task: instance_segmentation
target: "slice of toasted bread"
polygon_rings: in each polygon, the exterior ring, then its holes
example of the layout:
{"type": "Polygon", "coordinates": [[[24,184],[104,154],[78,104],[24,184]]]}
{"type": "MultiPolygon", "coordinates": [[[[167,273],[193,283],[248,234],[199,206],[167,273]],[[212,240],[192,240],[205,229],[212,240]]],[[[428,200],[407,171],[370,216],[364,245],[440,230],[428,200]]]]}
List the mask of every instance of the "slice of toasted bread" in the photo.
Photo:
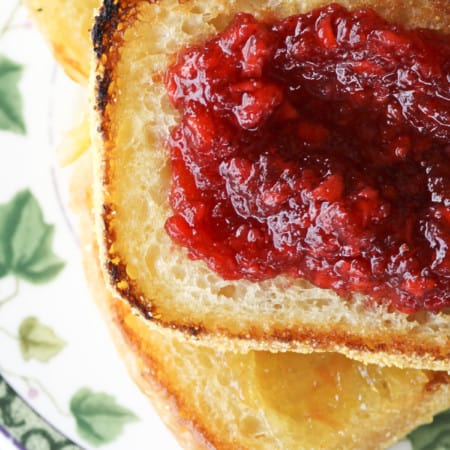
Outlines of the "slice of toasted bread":
{"type": "Polygon", "coordinates": [[[387,447],[416,426],[430,419],[431,415],[450,405],[450,378],[446,373],[411,369],[385,368],[359,363],[338,354],[329,353],[305,355],[294,353],[273,354],[265,352],[252,352],[241,354],[195,345],[178,339],[171,333],[146,324],[127,304],[110,296],[101,273],[92,224],[90,185],[88,181],[92,178],[89,155],[84,155],[76,164],[76,171],[72,188],[73,206],[80,218],[82,246],[87,279],[93,294],[111,328],[115,342],[133,377],[144,393],[150,397],[157,410],[186,449],[246,449],[250,450],[347,449],[378,449],[387,447]]]}
{"type": "Polygon", "coordinates": [[[90,36],[94,14],[94,10],[100,6],[100,0],[69,1],[65,0],[25,0],[25,4],[31,12],[40,30],[49,43],[57,60],[62,66],[67,74],[75,81],[81,84],[87,84],[90,64],[90,55],[92,51],[92,46],[90,36]]]}
{"type": "MultiPolygon", "coordinates": [[[[92,79],[97,109],[93,127],[96,147],[96,200],[97,222],[103,265],[112,289],[150,322],[208,343],[249,350],[335,351],[366,362],[417,368],[450,370],[450,319],[447,313],[421,313],[413,315],[390,311],[384,306],[368,305],[365,297],[358,295],[345,299],[328,290],[318,289],[302,279],[293,280],[282,276],[264,282],[226,281],[206,267],[205,262],[189,260],[186,250],[175,245],[165,233],[164,224],[170,213],[168,202],[170,167],[165,141],[170,131],[177,123],[178,117],[168,98],[163,82],[164,74],[173,55],[188,45],[201,42],[223,29],[237,11],[247,11],[260,18],[300,13],[327,2],[316,0],[299,1],[287,0],[240,0],[209,2],[202,0],[163,0],[159,2],[122,0],[117,2],[106,1],[98,17],[94,32],[97,68],[92,79]]],[[[387,18],[407,26],[428,27],[450,31],[450,3],[446,0],[430,0],[418,2],[406,0],[347,1],[340,2],[349,7],[371,6],[387,18]]]]}

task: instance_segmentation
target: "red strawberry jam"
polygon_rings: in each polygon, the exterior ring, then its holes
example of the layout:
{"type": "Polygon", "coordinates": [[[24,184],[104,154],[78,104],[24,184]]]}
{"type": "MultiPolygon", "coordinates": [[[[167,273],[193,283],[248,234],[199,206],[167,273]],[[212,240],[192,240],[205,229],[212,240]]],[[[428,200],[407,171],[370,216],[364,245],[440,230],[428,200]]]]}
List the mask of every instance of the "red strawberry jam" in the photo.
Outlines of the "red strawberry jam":
{"type": "Polygon", "coordinates": [[[450,306],[450,37],[430,30],[407,30],[389,23],[368,9],[351,12],[336,4],[267,24],[246,13],[237,14],[226,30],[204,44],[183,50],[167,73],[166,83],[170,99],[181,114],[181,120],[169,139],[173,174],[170,201],[173,213],[166,223],[166,230],[175,242],[188,248],[191,258],[203,260],[225,279],[263,280],[280,274],[307,279],[319,287],[330,288],[345,296],[358,291],[408,314],[420,310],[438,311],[450,306]]]}

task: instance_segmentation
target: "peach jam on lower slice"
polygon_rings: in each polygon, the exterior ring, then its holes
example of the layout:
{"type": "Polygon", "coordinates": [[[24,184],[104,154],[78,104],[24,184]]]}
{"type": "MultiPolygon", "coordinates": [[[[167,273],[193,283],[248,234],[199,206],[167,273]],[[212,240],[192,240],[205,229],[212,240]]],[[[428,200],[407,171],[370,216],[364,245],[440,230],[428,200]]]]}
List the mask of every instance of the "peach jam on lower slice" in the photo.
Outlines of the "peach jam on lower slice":
{"type": "Polygon", "coordinates": [[[356,292],[370,295],[377,302],[385,301],[405,314],[421,310],[438,311],[450,306],[450,37],[431,30],[407,30],[389,23],[368,9],[352,12],[334,4],[308,13],[268,23],[244,13],[237,14],[227,28],[206,43],[183,50],[167,73],[166,84],[171,101],[182,117],[169,139],[173,180],[169,198],[173,214],[166,222],[166,231],[175,242],[187,248],[191,258],[201,259],[225,279],[263,280],[280,274],[305,278],[321,288],[330,288],[343,295],[356,292]]]}

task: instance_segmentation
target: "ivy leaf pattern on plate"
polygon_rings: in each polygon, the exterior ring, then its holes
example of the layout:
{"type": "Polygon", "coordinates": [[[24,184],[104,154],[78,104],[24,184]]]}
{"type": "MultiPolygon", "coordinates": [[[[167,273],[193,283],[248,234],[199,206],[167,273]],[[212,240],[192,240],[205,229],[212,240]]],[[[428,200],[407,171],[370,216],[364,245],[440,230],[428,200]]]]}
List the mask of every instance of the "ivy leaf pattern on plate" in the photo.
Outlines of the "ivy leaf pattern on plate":
{"type": "Polygon", "coordinates": [[[138,420],[137,416],[129,410],[119,405],[116,401],[113,396],[102,392],[96,393],[87,388],[80,388],[73,396],[70,403],[70,409],[77,423],[77,429],[80,436],[92,445],[97,446],[111,442],[120,434],[127,423],[134,422],[138,420]]]}
{"type": "Polygon", "coordinates": [[[20,134],[25,134],[26,130],[22,110],[22,100],[18,85],[22,72],[23,66],[0,54],[0,129],[6,130],[20,134]]]}
{"type": "Polygon", "coordinates": [[[23,320],[19,328],[19,339],[21,352],[24,359],[28,360],[32,358],[36,359],[42,362],[47,362],[61,351],[65,347],[66,343],[60,338],[56,334],[51,328],[43,324],[35,317],[29,317],[23,320]]]}
{"type": "Polygon", "coordinates": [[[446,450],[450,449],[450,410],[448,410],[434,417],[433,421],[429,424],[424,425],[418,428],[408,435],[408,438],[412,444],[413,450],[446,450]]]}
{"type": "Polygon", "coordinates": [[[45,223],[41,209],[36,199],[29,190],[24,190],[17,193],[9,203],[0,206],[0,277],[4,276],[11,272],[17,276],[33,283],[41,283],[49,281],[57,275],[65,264],[58,256],[53,253],[52,246],[54,227],[45,223]]]}

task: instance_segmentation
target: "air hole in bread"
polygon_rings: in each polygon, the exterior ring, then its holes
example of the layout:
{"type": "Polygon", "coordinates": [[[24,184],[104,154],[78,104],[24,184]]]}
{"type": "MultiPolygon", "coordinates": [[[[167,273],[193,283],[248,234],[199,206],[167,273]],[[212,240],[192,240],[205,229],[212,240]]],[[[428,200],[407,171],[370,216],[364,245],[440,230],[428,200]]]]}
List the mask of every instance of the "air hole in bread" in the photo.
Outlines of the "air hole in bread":
{"type": "Polygon", "coordinates": [[[409,315],[408,314],[407,320],[410,322],[415,322],[421,324],[425,324],[429,319],[429,314],[426,312],[424,311],[413,314],[409,315]]]}
{"type": "Polygon", "coordinates": [[[172,274],[175,279],[180,280],[184,280],[186,277],[186,272],[182,266],[174,266],[172,269],[172,274]]]}
{"type": "Polygon", "coordinates": [[[215,365],[207,353],[199,353],[199,364],[207,368],[211,368],[215,367],[215,365]]]}
{"type": "Polygon", "coordinates": [[[191,14],[190,14],[186,17],[186,21],[182,24],[182,31],[186,33],[187,35],[191,35],[195,34],[195,30],[198,28],[199,24],[202,20],[202,17],[199,15],[193,14],[191,10],[191,14]]]}
{"type": "Polygon", "coordinates": [[[252,415],[246,415],[241,418],[239,423],[239,427],[241,431],[244,435],[259,435],[264,434],[262,430],[265,428],[260,419],[252,415]]]}
{"type": "Polygon", "coordinates": [[[326,307],[330,304],[330,300],[327,298],[322,298],[318,297],[320,298],[313,298],[309,301],[305,302],[306,303],[312,308],[314,308],[321,309],[326,307]]]}
{"type": "Polygon", "coordinates": [[[133,220],[142,223],[146,223],[149,214],[148,207],[147,199],[145,197],[138,195],[130,196],[129,199],[130,212],[133,216],[133,220]]]}
{"type": "Polygon", "coordinates": [[[217,276],[214,274],[207,272],[206,273],[206,279],[208,284],[212,286],[213,285],[217,283],[217,276]]]}
{"type": "Polygon", "coordinates": [[[155,245],[153,245],[148,247],[145,257],[145,260],[147,268],[151,273],[155,273],[155,262],[158,258],[160,253],[159,247],[155,245]]]}
{"type": "MultiPolygon", "coordinates": [[[[169,96],[162,96],[160,103],[161,112],[165,115],[167,115],[171,116],[175,113],[177,118],[178,118],[179,113],[175,110],[170,101],[168,97],[169,96]]],[[[154,107],[154,99],[150,100],[153,104],[153,109],[154,107]]]]}
{"type": "Polygon", "coordinates": [[[236,290],[235,286],[231,285],[225,285],[219,289],[218,294],[224,296],[228,298],[232,298],[236,296],[236,290]]]}
{"type": "Polygon", "coordinates": [[[190,13],[193,14],[205,14],[205,8],[203,8],[201,4],[195,4],[197,5],[192,5],[190,9],[190,13]]]}
{"type": "Polygon", "coordinates": [[[212,25],[215,29],[220,30],[222,30],[227,26],[230,21],[230,16],[226,14],[219,14],[208,21],[208,23],[212,25]]]}
{"type": "MultiPolygon", "coordinates": [[[[142,190],[142,192],[148,191],[148,196],[153,202],[153,208],[156,205],[165,205],[167,202],[168,190],[168,186],[166,183],[162,183],[156,188],[152,188],[149,192],[148,188],[142,190]]],[[[167,164],[163,164],[156,169],[160,174],[159,176],[162,180],[166,180],[170,179],[170,169],[167,164]]]]}

